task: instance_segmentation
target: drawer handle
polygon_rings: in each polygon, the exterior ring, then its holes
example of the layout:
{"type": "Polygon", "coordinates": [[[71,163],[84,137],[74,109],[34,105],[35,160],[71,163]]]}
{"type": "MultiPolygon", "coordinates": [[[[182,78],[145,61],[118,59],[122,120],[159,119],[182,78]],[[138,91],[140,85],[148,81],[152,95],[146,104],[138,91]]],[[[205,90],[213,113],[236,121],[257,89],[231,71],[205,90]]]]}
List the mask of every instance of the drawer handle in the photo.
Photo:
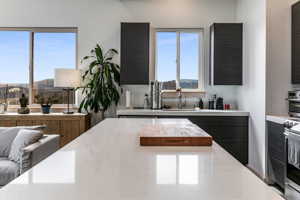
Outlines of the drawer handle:
{"type": "Polygon", "coordinates": [[[189,143],[189,140],[169,140],[165,139],[164,142],[169,143],[189,143]]]}

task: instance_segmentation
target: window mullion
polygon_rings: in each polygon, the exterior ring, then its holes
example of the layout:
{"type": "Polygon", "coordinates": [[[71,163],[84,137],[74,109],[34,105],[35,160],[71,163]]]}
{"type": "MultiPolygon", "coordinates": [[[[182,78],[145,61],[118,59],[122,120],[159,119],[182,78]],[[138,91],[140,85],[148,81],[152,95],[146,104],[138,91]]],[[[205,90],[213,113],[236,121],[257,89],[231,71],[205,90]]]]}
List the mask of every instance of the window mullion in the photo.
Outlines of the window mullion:
{"type": "Polygon", "coordinates": [[[177,31],[176,34],[177,41],[176,42],[177,49],[176,56],[176,68],[177,66],[176,73],[176,88],[180,88],[180,33],[181,32],[177,31]]]}
{"type": "Polygon", "coordinates": [[[205,74],[204,67],[204,41],[203,37],[204,37],[203,33],[200,33],[199,31],[198,36],[198,57],[199,55],[198,60],[198,89],[204,90],[204,72],[205,74]]]}
{"type": "Polygon", "coordinates": [[[34,72],[34,32],[31,31],[30,34],[29,54],[29,103],[30,105],[33,104],[33,94],[34,94],[33,90],[34,84],[34,76],[33,78],[34,72]]]}

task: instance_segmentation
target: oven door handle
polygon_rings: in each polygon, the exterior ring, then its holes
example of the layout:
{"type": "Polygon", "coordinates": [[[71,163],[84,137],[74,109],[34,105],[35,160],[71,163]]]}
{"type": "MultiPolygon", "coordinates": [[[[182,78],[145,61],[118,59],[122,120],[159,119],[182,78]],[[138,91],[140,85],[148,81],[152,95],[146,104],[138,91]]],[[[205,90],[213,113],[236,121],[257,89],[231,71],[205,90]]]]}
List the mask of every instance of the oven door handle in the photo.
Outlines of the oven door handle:
{"type": "Polygon", "coordinates": [[[285,130],[283,134],[287,137],[287,136],[290,134],[286,131],[285,130]]]}
{"type": "Polygon", "coordinates": [[[300,137],[300,133],[298,132],[296,132],[292,130],[285,130],[284,133],[285,136],[289,136],[291,134],[295,136],[300,137]]]}
{"type": "Polygon", "coordinates": [[[300,102],[300,99],[296,98],[298,99],[294,98],[296,99],[286,98],[287,101],[296,102],[300,102]]]}

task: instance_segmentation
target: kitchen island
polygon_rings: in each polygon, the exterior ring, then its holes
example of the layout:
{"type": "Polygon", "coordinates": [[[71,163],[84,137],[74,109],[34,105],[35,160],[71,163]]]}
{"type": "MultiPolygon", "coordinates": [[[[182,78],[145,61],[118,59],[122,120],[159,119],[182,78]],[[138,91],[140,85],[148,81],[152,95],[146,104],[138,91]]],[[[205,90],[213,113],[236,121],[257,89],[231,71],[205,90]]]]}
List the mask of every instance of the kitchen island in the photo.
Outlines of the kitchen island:
{"type": "Polygon", "coordinates": [[[212,147],[140,147],[138,135],[143,126],[157,124],[168,124],[191,123],[184,119],[133,119],[121,118],[119,119],[107,119],[91,129],[27,172],[0,190],[0,199],[7,200],[122,200],[200,200],[284,200],[280,196],[215,142],[212,147]]]}
{"type": "Polygon", "coordinates": [[[160,109],[156,110],[148,109],[118,109],[117,112],[117,116],[121,117],[124,116],[183,116],[181,117],[188,116],[242,116],[247,117],[249,116],[249,112],[238,110],[215,110],[203,109],[197,110],[192,108],[190,109],[160,109]]]}
{"type": "Polygon", "coordinates": [[[204,109],[200,110],[192,109],[165,109],[160,110],[140,109],[118,109],[117,112],[118,117],[123,118],[184,118],[188,119],[192,122],[197,125],[213,137],[216,142],[243,164],[246,165],[248,164],[249,156],[249,116],[250,116],[249,112],[238,110],[210,110],[204,109]]]}

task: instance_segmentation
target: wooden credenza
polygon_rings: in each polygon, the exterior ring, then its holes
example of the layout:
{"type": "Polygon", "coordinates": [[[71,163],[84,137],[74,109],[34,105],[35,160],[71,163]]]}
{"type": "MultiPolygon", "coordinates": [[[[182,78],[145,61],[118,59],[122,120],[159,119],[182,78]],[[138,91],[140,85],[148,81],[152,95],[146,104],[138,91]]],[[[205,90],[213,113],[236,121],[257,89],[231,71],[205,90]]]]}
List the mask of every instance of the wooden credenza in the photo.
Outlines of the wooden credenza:
{"type": "Polygon", "coordinates": [[[39,125],[46,125],[47,127],[44,133],[47,134],[57,134],[61,136],[60,142],[60,146],[62,147],[67,144],[86,131],[90,128],[90,119],[89,115],[85,114],[77,113],[68,115],[61,113],[42,114],[42,113],[19,114],[15,113],[6,113],[4,114],[0,114],[0,127],[26,126],[39,125]]]}

